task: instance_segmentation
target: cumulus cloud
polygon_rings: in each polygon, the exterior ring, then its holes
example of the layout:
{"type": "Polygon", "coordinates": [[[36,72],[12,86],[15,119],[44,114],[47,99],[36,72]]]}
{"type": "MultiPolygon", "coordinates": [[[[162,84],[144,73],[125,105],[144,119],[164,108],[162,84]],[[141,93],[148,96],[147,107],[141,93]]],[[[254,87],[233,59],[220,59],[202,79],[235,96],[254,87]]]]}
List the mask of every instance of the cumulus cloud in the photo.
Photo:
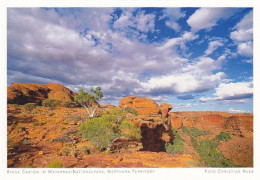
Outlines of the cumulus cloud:
{"type": "Polygon", "coordinates": [[[226,10],[225,8],[201,8],[197,10],[188,18],[187,22],[191,28],[193,32],[196,32],[202,29],[209,29],[217,25],[217,22],[222,19],[227,19],[233,15],[234,15],[235,12],[239,11],[239,9],[234,8],[227,11],[226,10]]]}
{"type": "Polygon", "coordinates": [[[231,31],[230,38],[239,41],[245,41],[252,40],[253,38],[253,11],[250,11],[249,13],[244,16],[242,20],[238,23],[236,25],[234,29],[236,30],[232,32],[231,31]]]}
{"type": "Polygon", "coordinates": [[[224,72],[218,72],[214,74],[213,71],[219,69],[219,64],[211,58],[205,57],[200,57],[199,60],[182,67],[183,68],[178,70],[180,71],[172,74],[160,76],[156,76],[151,78],[146,82],[141,82],[142,89],[141,90],[145,92],[154,93],[158,92],[173,93],[177,94],[177,93],[200,92],[202,92],[210,89],[215,88],[215,84],[222,81],[226,76],[224,72]]]}
{"type": "MultiPolygon", "coordinates": [[[[74,90],[77,90],[82,87],[88,89],[97,86],[101,86],[105,94],[104,101],[116,102],[121,96],[136,95],[141,95],[151,97],[159,102],[167,100],[170,95],[175,94],[180,94],[177,99],[194,99],[193,93],[203,92],[215,88],[217,84],[227,82],[226,75],[222,69],[222,62],[226,60],[227,53],[222,54],[219,58],[214,59],[204,56],[195,55],[197,56],[189,59],[179,53],[180,50],[186,49],[186,45],[199,38],[199,35],[194,32],[184,31],[177,36],[166,37],[154,43],[150,43],[140,40],[140,36],[145,39],[148,34],[156,31],[155,24],[155,12],[148,13],[142,10],[130,9],[124,9],[121,14],[114,13],[116,9],[110,8],[105,8],[95,9],[89,8],[77,10],[73,10],[73,8],[56,10],[52,9],[33,8],[29,9],[23,8],[9,8],[8,13],[8,83],[19,82],[37,82],[44,83],[55,82],[64,84],[74,90]]],[[[164,11],[165,17],[165,21],[175,22],[187,15],[181,11],[172,11],[167,9],[164,11]]],[[[220,44],[214,44],[207,54],[211,54],[220,44]]]]}
{"type": "Polygon", "coordinates": [[[230,37],[231,39],[235,40],[235,41],[237,45],[237,50],[238,54],[245,56],[251,57],[253,54],[253,12],[252,10],[247,14],[245,15],[239,23],[237,23],[235,27],[234,26],[235,31],[231,32],[230,37]]]}
{"type": "Polygon", "coordinates": [[[240,55],[249,56],[249,57],[252,56],[253,52],[253,42],[251,41],[247,41],[249,42],[240,43],[237,48],[238,52],[240,55]]]}
{"type": "MultiPolygon", "coordinates": [[[[113,26],[116,29],[123,30],[127,32],[131,30],[132,30],[132,28],[136,29],[138,31],[145,32],[149,32],[149,31],[153,32],[154,31],[155,21],[155,15],[153,14],[145,14],[145,12],[143,11],[138,11],[136,15],[133,15],[133,12],[135,12],[135,9],[129,8],[131,9],[124,9],[122,13],[114,23],[113,26]]],[[[136,33],[138,33],[137,31],[136,33]]]]}
{"type": "Polygon", "coordinates": [[[162,15],[161,19],[165,18],[169,19],[165,21],[165,25],[174,30],[177,32],[179,32],[181,29],[180,25],[176,22],[180,19],[185,17],[186,15],[186,13],[181,11],[181,9],[179,8],[167,8],[163,10],[163,17],[162,15]]]}
{"type": "Polygon", "coordinates": [[[233,100],[247,98],[251,98],[253,95],[253,83],[251,82],[238,82],[234,83],[222,83],[216,88],[216,92],[214,93],[214,97],[201,97],[200,100],[201,102],[216,100],[233,100]]]}
{"type": "Polygon", "coordinates": [[[205,55],[209,55],[213,53],[217,48],[223,46],[223,42],[222,44],[221,42],[216,40],[217,41],[211,41],[208,46],[207,50],[205,51],[205,55]]]}

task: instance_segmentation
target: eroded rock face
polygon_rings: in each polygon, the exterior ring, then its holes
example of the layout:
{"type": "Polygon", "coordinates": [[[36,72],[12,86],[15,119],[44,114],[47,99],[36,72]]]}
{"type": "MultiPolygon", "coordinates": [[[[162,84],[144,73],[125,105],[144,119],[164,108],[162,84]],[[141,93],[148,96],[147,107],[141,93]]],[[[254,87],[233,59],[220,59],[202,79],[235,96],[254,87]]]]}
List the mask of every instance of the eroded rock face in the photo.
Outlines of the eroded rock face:
{"type": "Polygon", "coordinates": [[[67,88],[59,84],[53,83],[49,83],[51,84],[44,85],[36,83],[15,83],[8,87],[7,91],[7,95],[8,103],[11,104],[18,104],[22,105],[28,103],[36,103],[40,105],[42,101],[48,98],[55,99],[61,101],[71,101],[75,98],[74,97],[76,94],[67,88]]]}
{"type": "Polygon", "coordinates": [[[8,87],[7,92],[7,99],[9,104],[25,104],[31,102],[39,104],[45,99],[48,98],[49,88],[43,85],[35,83],[15,83],[8,87]]]}
{"type": "Polygon", "coordinates": [[[74,96],[76,95],[74,92],[67,88],[59,84],[55,83],[50,83],[45,85],[47,86],[45,87],[48,87],[50,91],[49,90],[48,97],[48,98],[57,100],[62,101],[72,101],[74,100],[74,96]]]}
{"type": "Polygon", "coordinates": [[[160,110],[163,118],[169,117],[168,116],[168,114],[171,109],[172,109],[172,105],[166,103],[162,103],[160,106],[160,110]]]}
{"type": "Polygon", "coordinates": [[[132,121],[136,126],[140,127],[141,131],[141,136],[142,136],[141,140],[142,146],[143,146],[142,151],[161,152],[165,152],[165,144],[168,143],[172,143],[174,138],[170,125],[166,121],[161,118],[155,117],[146,118],[143,116],[139,116],[139,118],[132,121]]]}
{"type": "Polygon", "coordinates": [[[203,130],[209,130],[214,133],[216,134],[222,131],[226,131],[231,133],[232,135],[244,137],[243,136],[253,137],[253,118],[252,114],[235,114],[219,112],[176,112],[174,113],[170,113],[169,119],[169,123],[170,121],[172,127],[176,129],[180,129],[183,126],[189,127],[187,128],[194,127],[203,130]]]}
{"type": "Polygon", "coordinates": [[[138,98],[134,96],[130,96],[122,99],[119,104],[119,107],[124,108],[129,107],[135,109],[138,113],[140,115],[158,115],[160,111],[158,104],[156,102],[149,98],[138,98]]]}

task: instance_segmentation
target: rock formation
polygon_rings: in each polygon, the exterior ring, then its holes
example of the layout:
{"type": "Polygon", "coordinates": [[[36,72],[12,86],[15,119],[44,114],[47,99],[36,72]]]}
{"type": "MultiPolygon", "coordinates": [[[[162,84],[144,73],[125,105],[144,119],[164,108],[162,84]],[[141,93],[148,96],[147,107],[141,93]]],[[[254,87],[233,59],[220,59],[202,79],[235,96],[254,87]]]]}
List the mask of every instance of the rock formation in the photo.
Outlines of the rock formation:
{"type": "Polygon", "coordinates": [[[61,101],[70,101],[74,99],[75,93],[60,84],[52,83],[45,85],[40,84],[36,83],[15,83],[13,84],[7,88],[7,99],[9,104],[18,104],[22,105],[28,103],[36,103],[40,105],[42,101],[48,98],[55,99],[61,101]]]}
{"type": "Polygon", "coordinates": [[[11,104],[25,104],[31,102],[36,103],[40,105],[43,100],[48,98],[49,88],[44,85],[39,84],[35,83],[15,83],[8,87],[7,92],[8,103],[11,104]]]}
{"type": "Polygon", "coordinates": [[[124,108],[129,107],[134,109],[139,113],[137,114],[150,116],[154,115],[158,115],[160,111],[158,104],[156,102],[149,98],[139,98],[134,96],[130,96],[122,99],[119,104],[119,107],[124,108]]]}
{"type": "Polygon", "coordinates": [[[48,98],[57,100],[62,101],[72,101],[74,100],[74,96],[77,94],[75,93],[69,89],[65,87],[60,84],[54,83],[50,83],[45,85],[47,86],[45,87],[48,87],[50,91],[49,90],[48,97],[48,98]]]}

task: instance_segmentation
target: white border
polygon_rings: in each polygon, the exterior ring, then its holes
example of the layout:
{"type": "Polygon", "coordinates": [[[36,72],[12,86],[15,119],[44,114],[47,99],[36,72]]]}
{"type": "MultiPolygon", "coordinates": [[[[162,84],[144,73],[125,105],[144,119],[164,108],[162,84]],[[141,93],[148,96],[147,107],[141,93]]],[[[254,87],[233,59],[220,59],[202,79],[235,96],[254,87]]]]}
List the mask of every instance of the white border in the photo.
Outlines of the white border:
{"type": "MultiPolygon", "coordinates": [[[[260,76],[260,61],[259,63],[260,55],[259,56],[260,48],[260,19],[260,5],[259,0],[0,0],[0,48],[0,58],[1,56],[0,65],[0,127],[0,178],[5,180],[6,179],[54,179],[115,179],[179,179],[208,179],[228,179],[233,178],[237,180],[243,179],[260,179],[260,132],[260,117],[259,119],[260,103],[260,84],[259,80],[260,76]],[[7,146],[6,113],[6,100],[7,78],[7,41],[6,37],[7,31],[6,13],[7,7],[253,7],[254,9],[254,88],[254,168],[246,168],[240,169],[254,170],[253,174],[220,173],[212,174],[204,172],[205,168],[156,168],[154,174],[112,174],[108,175],[96,174],[92,175],[78,174],[56,174],[36,175],[18,174],[18,175],[6,173],[7,169],[7,146]]],[[[215,170],[220,170],[213,168],[209,168],[215,170]]]]}

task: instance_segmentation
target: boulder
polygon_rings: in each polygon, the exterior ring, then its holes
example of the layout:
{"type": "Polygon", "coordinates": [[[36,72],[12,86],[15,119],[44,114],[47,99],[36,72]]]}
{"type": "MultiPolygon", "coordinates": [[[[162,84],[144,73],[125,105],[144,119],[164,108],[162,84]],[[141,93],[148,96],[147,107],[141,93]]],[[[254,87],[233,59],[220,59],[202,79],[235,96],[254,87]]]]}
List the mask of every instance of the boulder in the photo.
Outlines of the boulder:
{"type": "Polygon", "coordinates": [[[45,85],[40,84],[36,83],[13,83],[12,85],[7,88],[7,99],[9,104],[18,104],[22,105],[28,103],[36,103],[40,105],[42,101],[49,98],[58,100],[63,102],[68,101],[73,101],[74,97],[77,94],[75,93],[64,86],[60,85],[61,84],[52,83],[45,85]]]}
{"type": "Polygon", "coordinates": [[[168,116],[168,114],[171,109],[172,109],[172,105],[166,103],[162,103],[160,107],[160,110],[163,118],[169,117],[168,116]]]}
{"type": "Polygon", "coordinates": [[[60,85],[62,84],[54,83],[48,83],[50,84],[46,84],[46,88],[47,86],[50,90],[50,92],[48,94],[48,98],[53,99],[60,101],[73,101],[76,94],[72,91],[64,86],[60,85]]]}
{"type": "Polygon", "coordinates": [[[127,96],[129,97],[125,97],[122,99],[121,100],[119,103],[119,107],[121,108],[125,108],[128,107],[133,108],[133,100],[136,99],[136,96],[127,96]]]}
{"type": "Polygon", "coordinates": [[[135,109],[138,113],[140,115],[158,115],[160,111],[158,104],[156,102],[149,98],[138,98],[134,96],[130,96],[122,99],[119,104],[119,107],[124,108],[128,107],[131,108],[135,109]]]}
{"type": "Polygon", "coordinates": [[[34,103],[41,104],[41,103],[43,100],[48,98],[49,88],[41,84],[33,83],[15,83],[13,84],[7,88],[7,100],[9,104],[18,104],[22,105],[28,103],[34,103]]]}

